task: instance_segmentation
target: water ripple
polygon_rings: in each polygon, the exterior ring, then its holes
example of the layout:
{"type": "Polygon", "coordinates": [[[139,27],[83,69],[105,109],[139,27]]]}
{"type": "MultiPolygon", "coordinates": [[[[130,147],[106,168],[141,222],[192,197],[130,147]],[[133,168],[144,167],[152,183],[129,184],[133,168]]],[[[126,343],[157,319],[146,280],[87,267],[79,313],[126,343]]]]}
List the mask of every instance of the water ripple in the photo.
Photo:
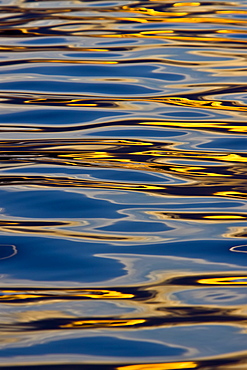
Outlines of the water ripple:
{"type": "Polygon", "coordinates": [[[212,1],[194,2],[121,0],[57,1],[1,0],[0,17],[0,133],[0,254],[1,368],[12,369],[166,370],[172,369],[225,370],[245,369],[247,362],[245,341],[246,329],[246,235],[247,203],[246,170],[247,156],[246,135],[247,91],[246,68],[246,1],[212,1]]]}

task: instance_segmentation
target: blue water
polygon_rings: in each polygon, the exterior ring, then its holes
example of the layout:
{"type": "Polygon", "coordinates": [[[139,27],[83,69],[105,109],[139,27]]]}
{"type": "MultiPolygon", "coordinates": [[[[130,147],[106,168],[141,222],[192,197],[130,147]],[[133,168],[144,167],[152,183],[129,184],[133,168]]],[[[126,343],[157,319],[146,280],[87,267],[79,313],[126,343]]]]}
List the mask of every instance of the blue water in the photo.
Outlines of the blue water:
{"type": "Polygon", "coordinates": [[[246,331],[247,198],[246,177],[247,149],[246,133],[247,95],[246,45],[247,1],[211,1],[194,2],[156,1],[45,1],[1,0],[0,15],[0,214],[0,369],[19,370],[167,370],[178,369],[219,370],[242,370],[247,368],[246,331]]]}

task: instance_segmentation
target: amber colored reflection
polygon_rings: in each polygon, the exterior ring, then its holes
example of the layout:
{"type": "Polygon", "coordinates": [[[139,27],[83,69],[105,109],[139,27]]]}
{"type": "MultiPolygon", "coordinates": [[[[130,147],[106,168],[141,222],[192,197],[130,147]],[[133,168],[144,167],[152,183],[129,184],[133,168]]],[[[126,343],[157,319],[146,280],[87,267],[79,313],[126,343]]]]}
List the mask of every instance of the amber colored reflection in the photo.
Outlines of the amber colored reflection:
{"type": "MultiPolygon", "coordinates": [[[[132,98],[125,98],[121,97],[115,98],[109,97],[97,98],[101,102],[133,102],[133,100],[136,102],[153,102],[163,104],[196,108],[203,109],[213,109],[230,111],[243,112],[247,112],[247,107],[236,102],[234,104],[230,101],[211,100],[207,100],[204,98],[200,100],[191,99],[186,97],[172,96],[159,96],[157,97],[148,97],[142,98],[138,97],[132,98]]],[[[95,97],[92,97],[90,103],[87,98],[67,99],[58,98],[54,99],[50,99],[47,97],[45,98],[35,98],[23,100],[23,103],[28,104],[61,104],[67,106],[99,106],[95,97]]],[[[67,63],[76,64],[81,64],[81,61],[67,61],[67,63]]],[[[224,125],[224,122],[213,123],[207,122],[208,124],[219,125],[224,125]]],[[[59,63],[59,60],[45,60],[42,62],[54,62],[59,63]]],[[[99,64],[95,61],[87,61],[84,63],[93,64],[99,64]]],[[[145,31],[145,35],[149,35],[152,31],[145,31]]],[[[160,122],[148,122],[148,124],[157,124],[160,122]]],[[[108,64],[108,63],[113,64],[115,63],[105,62],[103,61],[99,63],[108,64]]],[[[159,58],[156,62],[160,62],[159,58]]],[[[193,122],[194,124],[198,124],[197,122],[193,122]]],[[[147,124],[146,122],[141,124],[147,124]]]]}
{"type": "MultiPolygon", "coordinates": [[[[142,191],[157,190],[164,190],[165,188],[164,186],[143,184],[129,183],[122,183],[103,181],[95,181],[79,180],[75,178],[70,177],[66,178],[57,177],[51,178],[53,177],[33,177],[23,176],[11,178],[4,176],[3,180],[2,185],[21,185],[25,184],[31,186],[35,186],[42,187],[46,186],[63,187],[80,187],[80,188],[84,187],[91,188],[91,187],[98,188],[121,189],[137,191],[144,190],[142,191]]],[[[90,234],[87,235],[90,236],[90,234]]]]}
{"type": "Polygon", "coordinates": [[[231,162],[247,162],[247,157],[244,156],[240,154],[230,153],[232,154],[223,154],[219,156],[220,155],[214,155],[212,158],[219,160],[231,162]]]}
{"type": "MultiPolygon", "coordinates": [[[[86,151],[87,154],[96,155],[97,151],[98,150],[115,149],[119,147],[126,146],[152,146],[155,144],[153,142],[144,140],[116,139],[54,139],[47,140],[41,140],[11,141],[0,141],[1,145],[1,152],[9,151],[13,152],[17,151],[20,155],[19,150],[21,149],[22,154],[26,154],[30,155],[34,151],[40,151],[39,155],[40,154],[45,153],[58,152],[58,154],[62,154],[71,156],[70,152],[74,153],[80,157],[81,152],[86,151]]],[[[117,120],[116,124],[121,124],[121,120],[119,123],[117,120]]],[[[103,153],[108,153],[103,151],[103,153]]]]}
{"type": "Polygon", "coordinates": [[[231,10],[218,10],[217,9],[216,14],[247,14],[247,11],[246,10],[242,10],[235,9],[231,10]]]}
{"type": "MultiPolygon", "coordinates": [[[[164,98],[155,99],[151,98],[139,99],[140,98],[128,99],[119,98],[115,99],[111,98],[101,98],[77,99],[49,98],[27,98],[15,97],[13,94],[5,97],[6,103],[11,104],[25,104],[44,105],[78,107],[106,108],[106,107],[110,108],[129,109],[128,104],[137,102],[149,102],[159,104],[183,105],[188,107],[192,107],[190,103],[178,104],[171,100],[169,102],[164,98]]],[[[185,121],[181,120],[171,121],[163,120],[151,121],[129,122],[132,126],[137,124],[142,125],[155,126],[174,127],[190,129],[205,130],[224,131],[240,133],[247,133],[247,126],[244,124],[235,122],[231,119],[229,122],[195,121],[185,121]]],[[[193,106],[195,108],[212,109],[218,109],[235,112],[238,114],[238,112],[246,111],[246,107],[238,105],[227,105],[222,102],[218,102],[218,106],[211,104],[216,102],[201,101],[206,104],[200,104],[193,106]]],[[[30,127],[29,126],[24,129],[19,127],[15,127],[15,131],[41,131],[46,132],[55,131],[66,131],[66,129],[71,130],[71,127],[62,129],[53,127],[30,127]]],[[[8,126],[4,126],[4,131],[8,131],[8,126]]],[[[116,122],[116,124],[125,124],[121,122],[116,122]]],[[[93,129],[92,123],[88,127],[93,129]]],[[[76,127],[72,130],[76,130],[76,127]]]]}
{"type": "MultiPolygon", "coordinates": [[[[231,306],[222,306],[222,300],[217,300],[217,294],[222,298],[222,290],[219,294],[219,287],[215,291],[216,299],[213,305],[207,305],[206,299],[208,292],[204,289],[206,285],[199,282],[209,280],[216,286],[218,281],[224,281],[230,277],[209,275],[205,276],[189,276],[182,274],[169,279],[168,276],[155,284],[140,286],[119,288],[106,289],[65,289],[27,288],[26,290],[6,288],[2,290],[0,303],[12,305],[10,314],[0,320],[0,328],[2,333],[18,333],[22,335],[29,335],[31,331],[36,333],[53,330],[82,330],[86,329],[96,330],[101,328],[110,330],[116,328],[125,331],[180,327],[194,327],[202,325],[231,325],[246,330],[246,305],[239,307],[234,305],[234,301],[230,301],[231,306]],[[81,314],[76,310],[79,306],[75,304],[76,312],[73,308],[73,301],[86,299],[109,300],[117,300],[116,304],[127,309],[125,313],[112,317],[105,312],[97,311],[87,311],[87,305],[83,306],[81,301],[81,314]],[[174,294],[190,289],[194,285],[202,289],[198,296],[204,297],[201,305],[187,305],[174,298],[174,294]],[[55,304],[54,309],[44,311],[44,304],[55,304]],[[32,310],[24,311],[27,306],[33,306],[32,310]],[[13,305],[18,305],[18,309],[14,312],[13,305]],[[67,312],[64,307],[72,307],[67,312]],[[63,306],[67,299],[68,304],[63,306]],[[59,306],[62,311],[57,311],[59,306]]],[[[243,276],[232,277],[232,279],[247,279],[243,276]]],[[[225,298],[232,293],[226,290],[225,298]]],[[[238,291],[235,298],[238,299],[238,291]]],[[[97,302],[93,302],[96,308],[97,302]]]]}
{"type": "MultiPolygon", "coordinates": [[[[95,164],[100,164],[101,167],[122,168],[155,172],[180,174],[183,176],[190,177],[193,181],[202,176],[206,181],[206,177],[215,177],[234,178],[233,170],[237,170],[230,167],[232,159],[232,163],[238,163],[245,162],[246,158],[241,155],[218,153],[202,152],[196,152],[168,150],[152,150],[132,151],[136,149],[129,142],[130,150],[127,154],[123,153],[119,153],[115,150],[110,152],[98,151],[93,152],[85,151],[80,153],[58,154],[58,158],[64,159],[65,157],[66,161],[57,161],[57,164],[74,165],[82,165],[86,163],[95,164]],[[202,166],[168,165],[173,162],[172,158],[180,158],[196,160],[212,160],[212,166],[202,166]],[[228,162],[222,169],[218,166],[214,167],[214,161],[218,162],[228,162]],[[157,166],[156,163],[163,165],[157,166]]],[[[147,143],[140,143],[140,145],[154,145],[147,143]]],[[[54,157],[51,162],[55,164],[54,157]]],[[[42,158],[38,160],[42,162],[42,158]]]]}
{"type": "MultiPolygon", "coordinates": [[[[230,176],[224,176],[224,170],[219,169],[216,175],[210,168],[203,172],[191,171],[187,168],[181,175],[182,184],[176,184],[172,185],[168,184],[163,185],[157,184],[152,184],[131,182],[127,183],[123,182],[113,182],[105,181],[80,179],[73,177],[64,178],[59,176],[55,177],[41,176],[2,176],[1,181],[1,186],[11,186],[15,185],[42,187],[60,187],[83,188],[118,189],[133,191],[142,191],[162,194],[165,195],[192,196],[196,193],[199,196],[209,196],[213,195],[227,197],[233,197],[241,199],[246,198],[246,194],[238,190],[245,189],[245,180],[244,173],[240,170],[240,175],[235,178],[234,173],[230,176]],[[221,191],[222,188],[227,190],[221,191]]],[[[111,240],[120,240],[121,236],[108,234],[98,234],[84,233],[80,237],[91,238],[98,238],[104,240],[104,238],[111,240]]],[[[177,167],[179,170],[181,167],[166,166],[161,172],[171,174],[181,174],[181,171],[175,171],[177,167]]],[[[76,233],[71,232],[68,234],[77,237],[76,233]]],[[[143,238],[135,235],[133,240],[137,238],[143,238]]],[[[124,236],[124,240],[132,240],[124,236]]],[[[10,228],[14,230],[14,226],[10,228]]]]}
{"type": "Polygon", "coordinates": [[[33,291],[31,289],[27,291],[13,290],[5,289],[0,291],[0,303],[21,303],[22,300],[31,300],[43,299],[60,300],[77,298],[106,299],[130,299],[135,297],[135,295],[130,293],[124,293],[120,291],[103,289],[71,289],[67,290],[65,289],[61,291],[55,289],[53,290],[41,290],[37,289],[33,291]]]}
{"type": "Polygon", "coordinates": [[[70,323],[65,325],[61,325],[60,328],[79,328],[77,329],[84,328],[105,327],[117,327],[134,326],[140,324],[145,323],[146,319],[136,319],[116,320],[118,319],[112,320],[105,320],[101,319],[103,320],[86,320],[74,321],[70,323]]]}
{"type": "MultiPolygon", "coordinates": [[[[221,109],[227,110],[242,111],[247,111],[247,107],[243,106],[235,106],[223,104],[225,103],[221,101],[197,100],[193,100],[188,98],[174,97],[166,98],[161,99],[161,101],[165,103],[177,105],[182,106],[200,108],[221,109]]],[[[160,98],[156,99],[154,100],[160,100],[158,99],[160,98]]]]}
{"type": "Polygon", "coordinates": [[[198,6],[203,5],[203,3],[197,2],[176,2],[178,3],[174,3],[173,6],[174,7],[193,6],[198,6]]]}
{"type": "Polygon", "coordinates": [[[72,64],[108,64],[112,65],[114,64],[118,64],[118,62],[116,61],[95,60],[69,60],[53,59],[36,59],[32,60],[28,60],[28,63],[60,63],[67,64],[65,63],[72,64]]]}
{"type": "Polygon", "coordinates": [[[218,196],[229,197],[245,199],[247,198],[247,193],[245,193],[237,191],[218,191],[220,192],[216,192],[212,195],[218,196]]]}
{"type": "Polygon", "coordinates": [[[122,9],[123,11],[128,12],[134,13],[151,16],[171,16],[171,15],[183,16],[189,13],[184,12],[172,12],[156,11],[155,9],[144,7],[138,7],[134,8],[127,6],[123,6],[122,9]]]}
{"type": "Polygon", "coordinates": [[[176,362],[168,363],[154,363],[130,365],[125,365],[119,366],[114,368],[114,370],[169,370],[190,369],[211,370],[246,370],[246,353],[242,353],[234,356],[227,356],[211,357],[208,359],[197,361],[176,362]]]}
{"type": "Polygon", "coordinates": [[[241,219],[247,219],[247,217],[246,216],[234,215],[212,215],[208,216],[204,216],[205,219],[220,220],[231,220],[238,219],[236,220],[241,219]]]}
{"type": "MultiPolygon", "coordinates": [[[[236,38],[231,40],[231,39],[224,37],[207,37],[192,35],[194,36],[187,36],[179,35],[179,31],[177,31],[177,36],[175,33],[164,30],[165,31],[150,31],[150,33],[143,32],[133,33],[117,33],[117,30],[113,33],[107,34],[99,34],[96,36],[103,38],[150,38],[159,40],[163,39],[166,40],[185,41],[190,41],[194,43],[211,43],[215,46],[216,45],[222,46],[221,43],[225,43],[227,44],[231,43],[243,45],[244,44],[245,46],[247,42],[236,38]]],[[[215,18],[189,18],[183,17],[185,18],[180,18],[178,23],[215,23],[215,18]]],[[[237,20],[236,22],[229,19],[218,18],[216,23],[223,24],[233,24],[237,23],[240,24],[245,24],[245,21],[237,20]]],[[[162,21],[167,23],[171,22],[177,22],[178,20],[177,18],[170,18],[166,21],[162,21]]],[[[182,12],[175,15],[182,17],[187,15],[189,13],[182,12]]],[[[76,34],[75,32],[71,34],[76,34]]]]}
{"type": "Polygon", "coordinates": [[[189,275],[185,274],[180,276],[168,278],[161,284],[164,286],[168,285],[172,285],[173,287],[178,286],[187,286],[191,287],[195,286],[199,286],[202,288],[208,285],[215,286],[220,286],[218,285],[227,286],[241,286],[247,284],[247,276],[235,273],[236,274],[230,273],[222,273],[221,275],[211,273],[213,274],[195,275],[189,275]]]}
{"type": "Polygon", "coordinates": [[[189,128],[189,129],[193,128],[200,129],[208,129],[215,128],[225,130],[232,132],[239,132],[243,133],[247,132],[247,126],[243,125],[235,125],[231,123],[219,122],[202,122],[204,121],[196,122],[192,122],[170,121],[149,121],[145,122],[146,121],[138,123],[141,125],[160,126],[189,128]]]}
{"type": "MultiPolygon", "coordinates": [[[[22,19],[13,21],[11,24],[7,21],[3,22],[2,31],[4,36],[8,34],[8,28],[11,25],[18,36],[26,37],[31,36],[52,36],[61,35],[95,37],[125,38],[136,37],[146,37],[165,38],[173,40],[199,42],[204,41],[213,43],[230,42],[244,44],[246,40],[229,40],[228,38],[204,37],[200,32],[198,36],[194,33],[190,36],[184,36],[182,31],[178,29],[174,32],[174,36],[166,36],[164,29],[162,37],[157,33],[151,36],[143,34],[142,31],[129,33],[126,31],[119,30],[119,24],[127,22],[140,23],[142,24],[159,22],[165,24],[170,24],[173,29],[175,24],[179,25],[184,24],[204,24],[223,25],[227,24],[241,26],[245,25],[245,21],[236,17],[234,19],[234,14],[246,14],[244,10],[230,9],[232,10],[220,10],[216,7],[213,11],[205,11],[210,4],[197,2],[176,2],[167,4],[164,10],[160,7],[154,6],[152,7],[150,3],[137,6],[136,7],[127,5],[110,9],[100,9],[100,14],[94,15],[95,9],[93,7],[93,15],[89,13],[84,15],[79,15],[73,14],[73,9],[61,8],[54,13],[54,9],[42,9],[43,17],[52,17],[49,19],[58,19],[58,23],[50,26],[42,27],[38,27],[26,25],[22,19]],[[109,35],[102,32],[106,30],[109,31],[109,35]],[[123,13],[127,13],[127,17],[123,17],[123,13]],[[222,17],[223,14],[227,14],[225,18],[222,17]],[[118,17],[116,12],[121,12],[118,17]],[[199,8],[199,14],[195,8],[199,8]],[[205,13],[200,14],[204,9],[205,13]],[[226,17],[230,14],[233,17],[226,17]],[[132,13],[128,18],[128,13],[132,13]],[[201,6],[204,8],[200,11],[201,6]],[[110,14],[113,9],[114,13],[110,14]]],[[[207,33],[217,33],[213,29],[207,33]]],[[[12,52],[14,47],[10,47],[12,52]]],[[[87,48],[89,50],[94,48],[87,48]]]]}
{"type": "MultiPolygon", "coordinates": [[[[200,160],[211,161],[212,165],[222,162],[222,166],[226,167],[232,163],[237,163],[241,164],[247,161],[247,156],[245,152],[241,153],[203,151],[197,150],[179,150],[173,147],[171,143],[162,142],[162,143],[143,140],[105,139],[85,140],[87,139],[75,140],[52,140],[37,140],[33,141],[29,140],[23,141],[0,141],[1,147],[0,154],[5,155],[1,157],[1,165],[10,163],[12,161],[44,162],[50,160],[50,163],[65,163],[59,162],[60,158],[71,162],[76,160],[75,164],[79,164],[79,161],[85,162],[86,161],[93,162],[103,164],[104,158],[108,161],[118,161],[122,166],[126,163],[136,165],[137,170],[142,163],[148,169],[149,165],[154,172],[158,166],[152,162],[162,158],[162,162],[156,163],[172,163],[174,168],[180,168],[173,161],[173,159],[193,160],[195,164],[189,168],[202,169],[211,168],[210,163],[206,166],[200,166],[200,160]],[[198,165],[194,161],[199,160],[198,165]]],[[[161,121],[155,122],[137,122],[137,124],[169,125],[171,123],[175,125],[180,124],[177,122],[166,122],[161,121]]],[[[120,125],[124,125],[125,121],[115,123],[120,125]]],[[[182,169],[189,166],[185,164],[180,166],[182,169]]],[[[219,166],[214,167],[215,171],[219,170],[219,166]]],[[[184,126],[191,124],[188,122],[184,122],[184,126]]],[[[130,123],[127,120],[126,124],[130,123]]]]}
{"type": "Polygon", "coordinates": [[[216,173],[212,172],[208,169],[206,167],[198,166],[174,166],[170,167],[170,170],[173,171],[187,175],[199,176],[203,176],[222,177],[230,177],[232,176],[228,174],[216,173]]]}
{"type": "Polygon", "coordinates": [[[118,370],[170,370],[189,369],[194,369],[198,367],[198,364],[195,362],[174,362],[170,363],[161,363],[157,364],[153,363],[149,364],[142,364],[134,365],[120,366],[115,369],[118,370]]]}
{"type": "MultiPolygon", "coordinates": [[[[177,2],[179,3],[169,4],[174,7],[182,7],[187,6],[186,13],[185,11],[181,12],[175,12],[174,10],[166,12],[164,11],[158,11],[149,7],[138,7],[134,8],[129,6],[123,6],[121,10],[127,12],[136,13],[137,15],[152,16],[152,18],[144,18],[153,22],[155,17],[163,16],[158,20],[166,23],[170,22],[183,23],[202,23],[225,24],[244,24],[245,22],[244,20],[240,20],[235,18],[233,19],[229,18],[207,17],[200,17],[196,15],[187,17],[184,16],[189,15],[190,7],[204,5],[203,3],[193,2],[183,2],[185,3],[177,2]],[[173,18],[178,17],[180,18],[173,18]]],[[[216,11],[217,14],[246,14],[244,10],[242,11],[233,9],[226,11],[216,11]]]]}
{"type": "Polygon", "coordinates": [[[199,284],[216,285],[247,285],[247,276],[243,276],[241,277],[229,277],[217,278],[199,279],[198,282],[199,284]]]}
{"type": "MultiPolygon", "coordinates": [[[[46,187],[81,187],[154,192],[165,195],[188,196],[210,196],[233,197],[241,199],[246,197],[245,188],[246,182],[245,165],[247,158],[245,153],[178,150],[169,143],[122,139],[87,139],[83,140],[42,140],[15,142],[1,141],[2,152],[1,163],[3,168],[7,165],[14,167],[25,162],[37,165],[50,165],[63,167],[66,174],[66,166],[77,166],[80,174],[80,167],[90,167],[95,168],[135,170],[136,180],[132,181],[108,181],[108,175],[106,170],[106,180],[102,171],[99,178],[92,172],[92,179],[84,178],[84,172],[80,176],[72,176],[62,177],[59,170],[59,175],[49,176],[1,176],[1,185],[24,185],[46,187]],[[145,183],[138,181],[138,171],[151,172],[153,176],[145,183]],[[173,184],[168,180],[167,175],[172,178],[173,184]],[[163,182],[161,176],[165,177],[163,182]]],[[[108,234],[84,232],[40,227],[40,225],[17,223],[7,224],[0,221],[0,228],[5,231],[18,232],[30,232],[52,234],[63,237],[72,237],[108,240],[143,240],[141,236],[124,236],[108,234]]],[[[216,214],[202,214],[201,219],[209,220],[218,219],[242,219],[246,215],[239,213],[226,213],[220,212],[216,214]]],[[[144,122],[136,120],[138,124],[148,124],[152,122],[144,122]]],[[[153,122],[158,125],[168,122],[153,122]]],[[[172,122],[173,126],[179,124],[172,122]]],[[[183,217],[182,213],[179,217],[183,217]]]]}

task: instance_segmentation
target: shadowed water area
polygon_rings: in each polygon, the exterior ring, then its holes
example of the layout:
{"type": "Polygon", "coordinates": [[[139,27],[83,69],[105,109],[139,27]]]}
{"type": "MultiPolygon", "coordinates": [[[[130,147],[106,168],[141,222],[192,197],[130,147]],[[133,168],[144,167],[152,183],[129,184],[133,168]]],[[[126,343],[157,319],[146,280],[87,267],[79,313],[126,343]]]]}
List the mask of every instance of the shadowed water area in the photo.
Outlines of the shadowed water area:
{"type": "Polygon", "coordinates": [[[246,164],[247,160],[246,122],[247,110],[247,1],[227,1],[177,2],[173,0],[121,1],[44,1],[0,0],[0,320],[0,369],[25,370],[170,370],[188,369],[209,370],[246,370],[247,366],[247,240],[246,164]]]}

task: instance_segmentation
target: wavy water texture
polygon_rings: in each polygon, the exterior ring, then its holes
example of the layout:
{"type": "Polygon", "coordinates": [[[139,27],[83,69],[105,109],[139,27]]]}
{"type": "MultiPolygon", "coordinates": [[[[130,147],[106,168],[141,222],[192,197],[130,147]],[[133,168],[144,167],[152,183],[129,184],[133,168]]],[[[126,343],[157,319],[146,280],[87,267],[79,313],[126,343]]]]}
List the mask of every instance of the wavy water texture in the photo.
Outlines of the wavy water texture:
{"type": "Polygon", "coordinates": [[[0,369],[27,370],[169,370],[176,369],[221,370],[242,370],[247,368],[246,336],[247,330],[246,258],[247,246],[247,204],[246,169],[247,159],[246,122],[247,110],[246,27],[247,1],[226,1],[178,2],[171,0],[116,0],[60,1],[0,0],[0,236],[0,344],[0,369]]]}

